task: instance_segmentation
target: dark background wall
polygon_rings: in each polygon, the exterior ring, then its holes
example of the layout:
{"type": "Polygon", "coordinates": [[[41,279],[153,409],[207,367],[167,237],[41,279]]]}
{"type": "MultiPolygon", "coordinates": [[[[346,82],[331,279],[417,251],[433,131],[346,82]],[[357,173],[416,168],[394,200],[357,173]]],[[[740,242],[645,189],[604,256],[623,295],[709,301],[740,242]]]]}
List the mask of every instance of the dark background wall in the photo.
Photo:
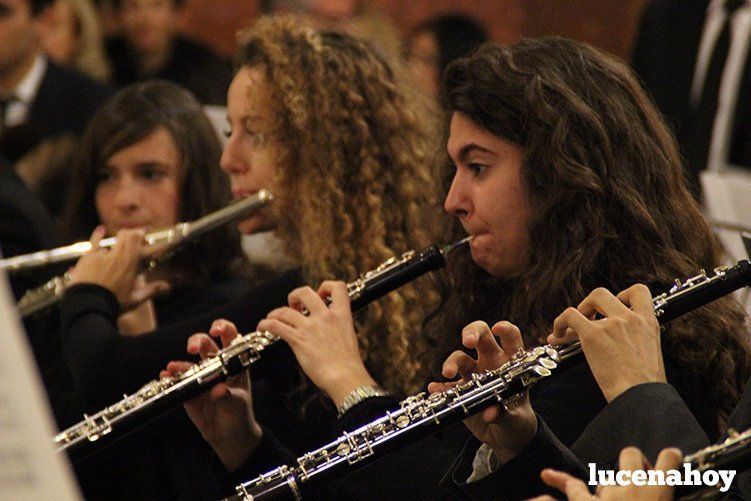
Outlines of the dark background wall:
{"type": "MultiPolygon", "coordinates": [[[[626,58],[630,51],[640,12],[647,0],[408,0],[372,0],[372,4],[393,19],[397,27],[406,33],[410,28],[423,19],[437,13],[452,10],[460,10],[472,15],[485,24],[495,39],[501,42],[511,43],[524,36],[533,37],[548,35],[558,35],[582,40],[626,58]]],[[[238,29],[248,26],[260,13],[260,0],[187,0],[185,27],[186,31],[207,42],[226,54],[232,54],[235,46],[235,35],[238,29]]]]}

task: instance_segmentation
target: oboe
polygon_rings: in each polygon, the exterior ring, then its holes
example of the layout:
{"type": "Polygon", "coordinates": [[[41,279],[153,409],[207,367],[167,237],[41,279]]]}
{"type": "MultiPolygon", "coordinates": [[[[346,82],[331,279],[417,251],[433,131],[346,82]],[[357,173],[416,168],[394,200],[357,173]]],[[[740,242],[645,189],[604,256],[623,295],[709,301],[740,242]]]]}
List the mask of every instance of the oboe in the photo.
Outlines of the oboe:
{"type": "MultiPolygon", "coordinates": [[[[263,351],[280,340],[269,332],[257,332],[236,337],[231,345],[176,376],[163,378],[149,382],[132,395],[127,395],[120,401],[91,416],[85,415],[84,420],[58,434],[54,440],[59,451],[67,451],[75,460],[104,445],[102,437],[112,438],[116,434],[120,436],[131,431],[136,427],[163,413],[170,408],[187,400],[217,383],[249,367],[260,359],[263,351]]],[[[454,244],[443,246],[433,245],[419,252],[411,251],[389,259],[375,269],[364,274],[347,286],[352,310],[357,310],[401,286],[431,271],[443,267],[449,254],[469,241],[468,237],[454,244]]]]}
{"type": "MultiPolygon", "coordinates": [[[[160,261],[166,259],[184,243],[194,240],[219,227],[232,221],[244,218],[273,201],[273,196],[268,190],[262,189],[257,194],[238,200],[227,206],[191,222],[182,222],[170,228],[149,233],[144,238],[148,247],[165,246],[166,255],[149,263],[149,267],[153,267],[160,261]]],[[[47,265],[70,261],[80,257],[91,249],[91,242],[81,242],[67,246],[0,260],[0,269],[14,271],[25,270],[47,265]]],[[[17,304],[20,314],[25,317],[52,305],[61,299],[70,282],[70,277],[66,274],[53,278],[41,286],[26,292],[17,304]]],[[[116,236],[101,240],[99,247],[110,248],[116,244],[116,236]]]]}
{"type": "MultiPolygon", "coordinates": [[[[720,443],[714,444],[688,455],[684,456],[683,463],[690,465],[692,470],[703,472],[709,470],[729,469],[735,470],[739,473],[751,469],[751,428],[740,433],[730,429],[727,439],[720,443]]],[[[683,500],[717,499],[720,493],[715,486],[684,486],[676,488],[676,498],[683,500]]]]}
{"type": "MultiPolygon", "coordinates": [[[[234,500],[289,499],[301,500],[304,494],[331,480],[439,429],[476,413],[494,404],[512,407],[527,389],[542,379],[551,375],[560,362],[581,352],[580,342],[562,346],[546,345],[516,354],[499,368],[478,373],[447,390],[428,395],[421,393],[407,398],[401,402],[399,408],[376,420],[351,432],[346,433],[331,443],[298,458],[295,465],[284,465],[236,487],[237,495],[230,498],[234,500]]],[[[710,276],[703,272],[682,282],[678,280],[669,291],[653,298],[654,311],[660,325],[751,283],[751,264],[745,260],[732,267],[720,267],[710,276]]]]}

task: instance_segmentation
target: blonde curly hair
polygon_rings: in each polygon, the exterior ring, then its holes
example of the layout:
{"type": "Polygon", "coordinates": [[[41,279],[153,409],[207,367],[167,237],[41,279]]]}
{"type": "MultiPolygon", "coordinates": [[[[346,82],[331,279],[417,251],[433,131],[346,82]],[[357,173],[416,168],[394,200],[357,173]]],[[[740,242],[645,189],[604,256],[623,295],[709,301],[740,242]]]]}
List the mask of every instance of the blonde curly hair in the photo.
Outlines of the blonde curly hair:
{"type": "MultiPolygon", "coordinates": [[[[274,118],[273,135],[283,151],[277,180],[278,202],[274,204],[279,221],[277,233],[283,241],[287,252],[301,263],[305,281],[313,286],[326,279],[350,280],[392,256],[428,245],[432,239],[425,214],[436,213],[436,193],[429,166],[438,148],[436,128],[431,125],[427,105],[401,85],[399,76],[363,42],[344,34],[308,29],[298,18],[263,18],[241,35],[237,66],[264,69],[268,90],[255,98],[266,100],[274,118]]],[[[425,375],[417,360],[424,347],[419,330],[423,319],[434,298],[432,281],[423,279],[391,293],[356,316],[356,324],[364,363],[385,388],[397,392],[411,392],[423,384],[425,375]]]]}

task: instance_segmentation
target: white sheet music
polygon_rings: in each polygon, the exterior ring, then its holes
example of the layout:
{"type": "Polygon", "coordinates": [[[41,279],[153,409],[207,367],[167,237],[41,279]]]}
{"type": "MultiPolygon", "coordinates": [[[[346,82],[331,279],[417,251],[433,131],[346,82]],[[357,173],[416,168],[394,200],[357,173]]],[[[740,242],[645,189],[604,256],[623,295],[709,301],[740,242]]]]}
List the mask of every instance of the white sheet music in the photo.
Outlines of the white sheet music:
{"type": "MultiPolygon", "coordinates": [[[[727,167],[718,171],[701,171],[700,176],[704,198],[706,214],[713,223],[713,228],[729,257],[728,262],[733,264],[741,259],[747,259],[749,256],[742,239],[740,230],[721,229],[721,225],[734,225],[747,228],[751,227],[751,170],[738,168],[727,167]]],[[[751,298],[748,287],[739,291],[735,294],[744,306],[747,312],[751,317],[751,298]]]]}
{"type": "MultiPolygon", "coordinates": [[[[751,227],[751,170],[732,169],[728,168],[718,172],[708,171],[702,171],[701,178],[705,205],[709,219],[719,222],[751,227]]],[[[748,257],[740,236],[740,231],[722,230],[715,228],[722,243],[730,255],[732,262],[748,257]]]]}
{"type": "Polygon", "coordinates": [[[13,303],[5,273],[0,270],[0,353],[0,499],[7,500],[78,500],[80,496],[66,456],[54,452],[52,438],[55,433],[54,422],[31,351],[13,303]]]}

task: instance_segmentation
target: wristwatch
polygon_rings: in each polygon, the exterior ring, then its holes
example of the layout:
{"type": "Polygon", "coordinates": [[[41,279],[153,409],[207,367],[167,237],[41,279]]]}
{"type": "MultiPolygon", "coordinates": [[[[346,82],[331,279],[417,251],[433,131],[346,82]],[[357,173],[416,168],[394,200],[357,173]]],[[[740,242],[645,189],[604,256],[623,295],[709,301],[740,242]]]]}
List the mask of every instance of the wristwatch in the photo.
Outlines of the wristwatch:
{"type": "Polygon", "coordinates": [[[377,386],[367,385],[360,386],[352,390],[344,399],[338,409],[338,417],[340,418],[350,409],[362,401],[372,397],[379,397],[390,396],[389,392],[377,386]]]}

